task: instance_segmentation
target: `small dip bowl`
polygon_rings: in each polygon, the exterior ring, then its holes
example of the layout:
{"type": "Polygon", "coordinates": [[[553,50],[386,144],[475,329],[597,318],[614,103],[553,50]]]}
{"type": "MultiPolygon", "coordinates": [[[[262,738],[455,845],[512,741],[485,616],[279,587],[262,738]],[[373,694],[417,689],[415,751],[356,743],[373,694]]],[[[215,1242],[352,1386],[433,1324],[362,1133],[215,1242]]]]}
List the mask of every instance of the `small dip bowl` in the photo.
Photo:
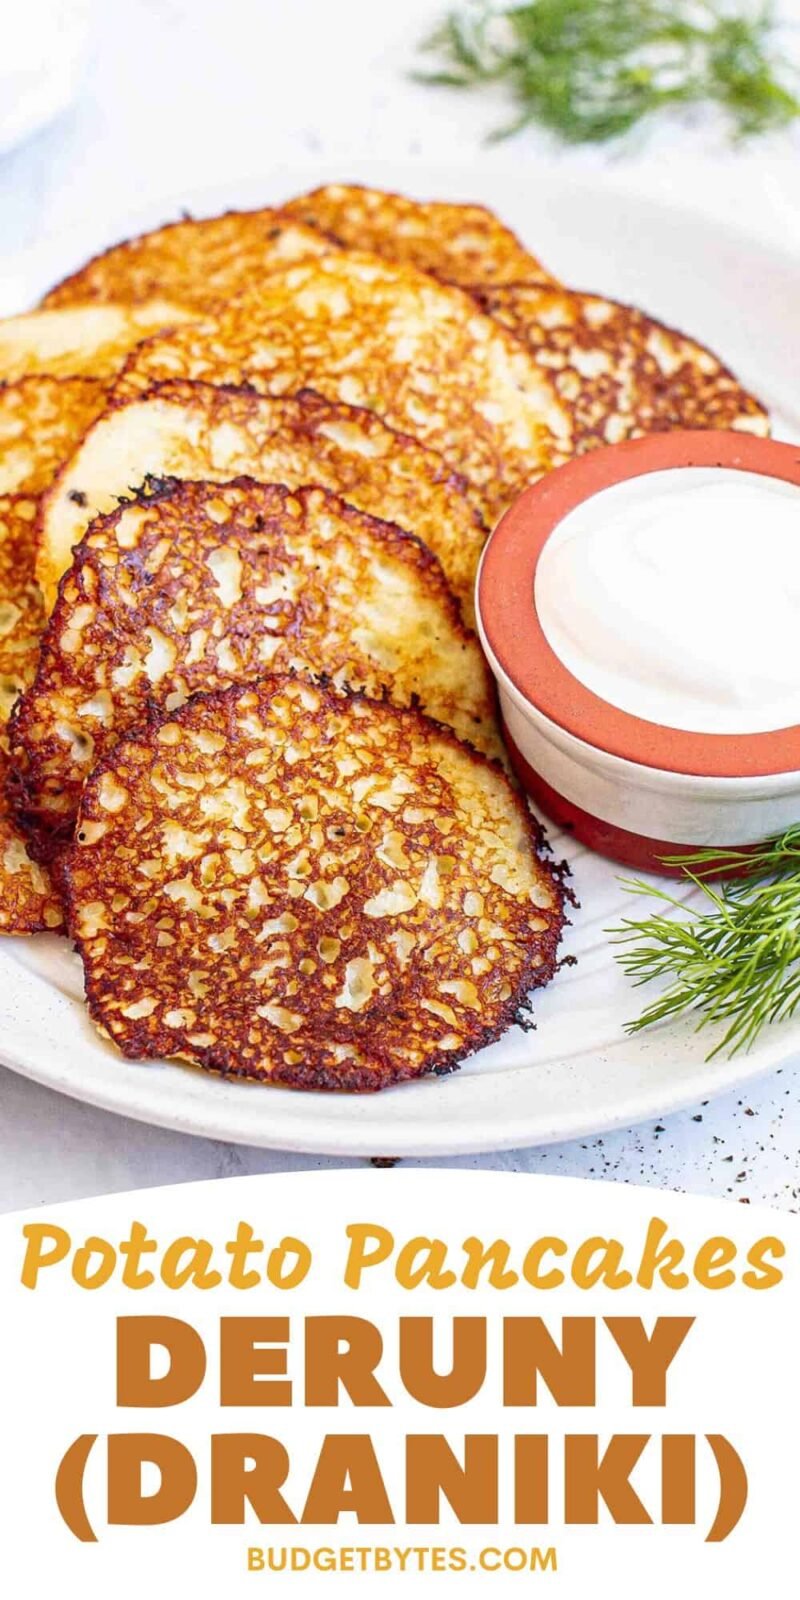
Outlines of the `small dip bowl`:
{"type": "MultiPolygon", "coordinates": [[[[476,611],[480,638],[497,682],[505,740],[513,766],[529,794],[542,809],[592,849],[636,869],[679,876],[681,870],[667,858],[701,849],[746,849],[800,821],[800,724],[754,733],[696,732],[642,719],[600,697],[570,671],[548,641],[537,612],[535,589],[538,564],[545,546],[566,516],[598,493],[646,474],[693,467],[734,469],[800,486],[800,447],[735,432],[697,431],[664,433],[592,451],[545,476],[525,492],[503,516],[485,547],[476,585],[476,611]]],[[[759,528],[753,527],[754,548],[757,556],[759,528]]],[[[800,635],[797,641],[797,668],[800,681],[800,635]]]]}

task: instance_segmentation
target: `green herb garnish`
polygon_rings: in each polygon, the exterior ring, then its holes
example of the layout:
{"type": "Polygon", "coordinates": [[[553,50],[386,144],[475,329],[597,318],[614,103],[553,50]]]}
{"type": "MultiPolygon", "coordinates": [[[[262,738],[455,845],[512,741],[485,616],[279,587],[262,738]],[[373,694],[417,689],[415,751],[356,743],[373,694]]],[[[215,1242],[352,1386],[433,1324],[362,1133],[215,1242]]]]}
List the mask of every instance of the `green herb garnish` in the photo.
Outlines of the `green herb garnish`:
{"type": "Polygon", "coordinates": [[[667,108],[713,103],[725,109],[735,137],[747,137],[785,126],[800,115],[800,102],[789,86],[790,68],[771,48],[775,21],[770,3],[726,4],[721,0],[531,0],[519,5],[493,5],[487,0],[475,0],[447,16],[424,48],[440,55],[442,70],[415,75],[428,83],[466,88],[497,83],[506,87],[519,110],[515,122],[491,136],[502,139],[532,123],[541,124],[572,143],[606,141],[625,133],[647,116],[667,108]]]}
{"type": "Polygon", "coordinates": [[[622,948],[616,958],[638,986],[657,978],[669,980],[666,990],[626,1029],[631,1033],[697,1009],[699,1030],[710,1024],[727,1024],[725,1034],[708,1056],[748,1049],[765,1025],[792,1017],[800,1004],[800,824],[751,853],[702,851],[669,859],[684,869],[687,879],[703,892],[704,906],[688,915],[677,897],[640,879],[626,884],[633,894],[652,896],[679,913],[676,917],[657,913],[643,920],[626,919],[620,926],[607,930],[622,948]],[[743,873],[715,888],[708,880],[709,872],[743,873]]]}

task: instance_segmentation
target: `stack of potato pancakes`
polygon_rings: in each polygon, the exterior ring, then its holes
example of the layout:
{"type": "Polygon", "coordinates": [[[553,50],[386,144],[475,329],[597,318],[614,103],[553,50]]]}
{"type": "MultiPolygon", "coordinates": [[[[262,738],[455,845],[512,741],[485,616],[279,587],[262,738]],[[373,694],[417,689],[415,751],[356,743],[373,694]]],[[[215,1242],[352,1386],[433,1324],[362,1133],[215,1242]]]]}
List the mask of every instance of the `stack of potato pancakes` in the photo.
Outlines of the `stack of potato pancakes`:
{"type": "Polygon", "coordinates": [[[497,518],[524,487],[578,451],[669,427],[731,427],[766,433],[766,412],[707,349],[630,308],[561,286],[489,210],[333,185],[275,208],[174,223],[105,251],[51,291],[38,310],[0,323],[0,714],[3,718],[0,927],[6,933],[68,932],[82,957],[90,1016],[126,1056],[179,1058],[218,1072],[314,1090],[367,1090],[453,1067],[525,1016],[532,992],[555,974],[566,892],[524,800],[506,774],[488,670],[473,630],[473,587],[482,546],[497,518]]]}

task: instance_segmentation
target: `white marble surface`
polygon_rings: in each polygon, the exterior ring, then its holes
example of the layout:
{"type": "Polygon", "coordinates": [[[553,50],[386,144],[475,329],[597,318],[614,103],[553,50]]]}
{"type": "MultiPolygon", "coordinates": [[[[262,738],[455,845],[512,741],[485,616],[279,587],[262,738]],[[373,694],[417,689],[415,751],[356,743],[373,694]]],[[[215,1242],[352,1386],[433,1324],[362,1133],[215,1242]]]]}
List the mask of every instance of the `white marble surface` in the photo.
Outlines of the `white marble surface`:
{"type": "MultiPolygon", "coordinates": [[[[526,134],[512,146],[486,152],[482,136],[505,115],[497,98],[423,89],[407,80],[415,45],[443,9],[433,0],[408,0],[394,7],[367,0],[143,0],[100,3],[94,48],[77,105],[54,125],[0,161],[0,221],[6,306],[13,302],[17,253],[68,228],[77,216],[95,215],[112,237],[116,220],[159,197],[262,174],[276,163],[340,160],[342,173],[358,157],[417,161],[424,189],[424,161],[519,162],[522,179],[526,153],[544,154],[568,172],[596,172],[600,182],[677,195],[702,210],[747,221],[766,237],[800,249],[800,144],[796,133],[772,139],[746,151],[731,151],[713,118],[639,137],[622,152],[556,150],[539,133],[526,134]]],[[[444,1163],[611,1178],[796,1208],[800,1191],[800,1067],[799,1062],[735,1095],[643,1127],[546,1149],[444,1163]]],[[[337,1164],[310,1157],[290,1157],[193,1139],[116,1118],[50,1093],[0,1068],[0,1210],[196,1178],[337,1164]]],[[[800,21],[798,0],[783,6],[789,22],[800,21]]],[[[5,19],[3,48],[13,48],[13,21],[5,19]]]]}

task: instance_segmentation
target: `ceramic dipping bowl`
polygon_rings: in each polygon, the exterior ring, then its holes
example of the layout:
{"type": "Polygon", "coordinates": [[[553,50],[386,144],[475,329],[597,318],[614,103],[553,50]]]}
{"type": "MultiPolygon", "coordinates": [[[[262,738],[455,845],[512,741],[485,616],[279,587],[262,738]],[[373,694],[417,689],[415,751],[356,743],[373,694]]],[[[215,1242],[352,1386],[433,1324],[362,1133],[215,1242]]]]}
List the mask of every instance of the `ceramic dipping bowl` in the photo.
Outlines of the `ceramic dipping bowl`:
{"type": "MultiPolygon", "coordinates": [[[[800,487],[800,447],[735,432],[695,431],[659,434],[589,452],[549,474],[526,491],[503,516],[486,545],[476,585],[476,611],[480,638],[497,682],[505,739],[515,771],[537,805],[588,847],[638,870],[680,874],[668,858],[702,848],[722,851],[748,848],[800,821],[800,724],[751,733],[697,732],[648,721],[603,699],[575,675],[548,642],[536,607],[536,577],[541,554],[566,516],[593,496],[641,475],[675,469],[720,467],[770,477],[800,487]]],[[[800,681],[800,635],[797,641],[797,668],[800,681]]],[[[758,550],[758,527],[753,528],[754,550],[758,550]]]]}

